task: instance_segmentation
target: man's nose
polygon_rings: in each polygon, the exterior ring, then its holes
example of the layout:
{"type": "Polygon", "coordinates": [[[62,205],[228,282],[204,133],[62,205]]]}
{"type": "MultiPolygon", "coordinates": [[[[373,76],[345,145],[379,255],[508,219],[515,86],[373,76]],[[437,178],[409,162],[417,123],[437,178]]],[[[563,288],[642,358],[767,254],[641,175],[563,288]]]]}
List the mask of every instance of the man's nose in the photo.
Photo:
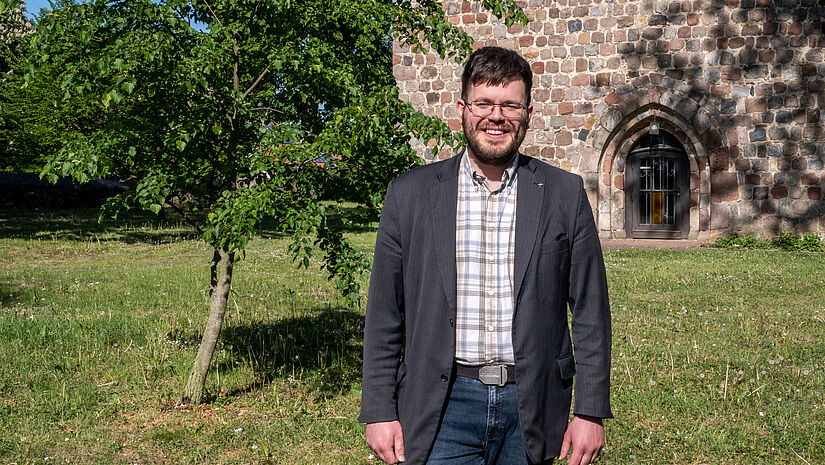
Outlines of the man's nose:
{"type": "Polygon", "coordinates": [[[501,121],[506,119],[503,114],[502,110],[501,105],[493,105],[492,110],[489,116],[488,117],[490,120],[501,121]]]}

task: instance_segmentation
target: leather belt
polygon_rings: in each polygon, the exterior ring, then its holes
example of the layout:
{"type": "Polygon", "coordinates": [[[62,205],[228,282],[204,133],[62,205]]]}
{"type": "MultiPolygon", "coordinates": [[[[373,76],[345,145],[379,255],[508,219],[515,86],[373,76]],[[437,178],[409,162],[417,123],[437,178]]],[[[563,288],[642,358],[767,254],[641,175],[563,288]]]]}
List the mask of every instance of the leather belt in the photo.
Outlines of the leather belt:
{"type": "Polygon", "coordinates": [[[479,380],[486,385],[492,385],[503,386],[507,384],[514,383],[516,378],[514,366],[508,365],[497,365],[471,366],[456,364],[456,375],[479,380]]]}

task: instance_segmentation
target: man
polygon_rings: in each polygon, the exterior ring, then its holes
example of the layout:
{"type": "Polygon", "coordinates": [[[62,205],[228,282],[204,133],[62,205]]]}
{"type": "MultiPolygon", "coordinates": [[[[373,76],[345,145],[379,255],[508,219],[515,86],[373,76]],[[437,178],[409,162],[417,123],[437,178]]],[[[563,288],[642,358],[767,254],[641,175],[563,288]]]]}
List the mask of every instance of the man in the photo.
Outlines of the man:
{"type": "Polygon", "coordinates": [[[551,463],[554,456],[565,457],[572,446],[570,465],[591,464],[605,443],[601,418],[609,418],[610,317],[603,258],[591,210],[580,178],[519,153],[533,110],[530,100],[532,73],[526,61],[515,52],[493,46],[477,50],[469,59],[462,75],[462,93],[457,105],[468,147],[461,154],[445,161],[413,169],[389,184],[378,232],[366,315],[361,420],[366,423],[367,443],[385,463],[510,465],[551,463]],[[574,373],[576,377],[574,419],[568,424],[574,373]],[[572,316],[572,340],[568,324],[568,305],[572,316]]]}

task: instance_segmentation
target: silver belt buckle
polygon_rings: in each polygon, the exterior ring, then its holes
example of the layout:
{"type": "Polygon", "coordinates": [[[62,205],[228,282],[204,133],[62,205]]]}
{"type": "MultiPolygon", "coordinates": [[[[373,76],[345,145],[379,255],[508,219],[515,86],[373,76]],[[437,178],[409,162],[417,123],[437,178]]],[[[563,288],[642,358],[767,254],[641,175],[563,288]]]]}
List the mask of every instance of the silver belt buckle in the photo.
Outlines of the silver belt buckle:
{"type": "Polygon", "coordinates": [[[501,365],[497,366],[484,366],[479,369],[479,380],[486,385],[495,385],[502,387],[505,385],[508,379],[506,367],[501,365]]]}

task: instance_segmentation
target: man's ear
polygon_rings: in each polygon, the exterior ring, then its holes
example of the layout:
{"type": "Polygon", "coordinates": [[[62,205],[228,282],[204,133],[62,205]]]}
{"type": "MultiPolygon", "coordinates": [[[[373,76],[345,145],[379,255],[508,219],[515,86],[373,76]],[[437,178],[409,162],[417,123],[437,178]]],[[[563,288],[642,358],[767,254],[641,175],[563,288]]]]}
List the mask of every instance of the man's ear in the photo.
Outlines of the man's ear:
{"type": "Polygon", "coordinates": [[[459,98],[456,102],[456,108],[459,118],[459,119],[463,124],[463,119],[464,113],[465,103],[463,99],[459,98]]]}
{"type": "Polygon", "coordinates": [[[532,119],[533,111],[533,107],[532,103],[530,104],[529,104],[527,108],[528,114],[528,122],[533,120],[532,119]]]}

